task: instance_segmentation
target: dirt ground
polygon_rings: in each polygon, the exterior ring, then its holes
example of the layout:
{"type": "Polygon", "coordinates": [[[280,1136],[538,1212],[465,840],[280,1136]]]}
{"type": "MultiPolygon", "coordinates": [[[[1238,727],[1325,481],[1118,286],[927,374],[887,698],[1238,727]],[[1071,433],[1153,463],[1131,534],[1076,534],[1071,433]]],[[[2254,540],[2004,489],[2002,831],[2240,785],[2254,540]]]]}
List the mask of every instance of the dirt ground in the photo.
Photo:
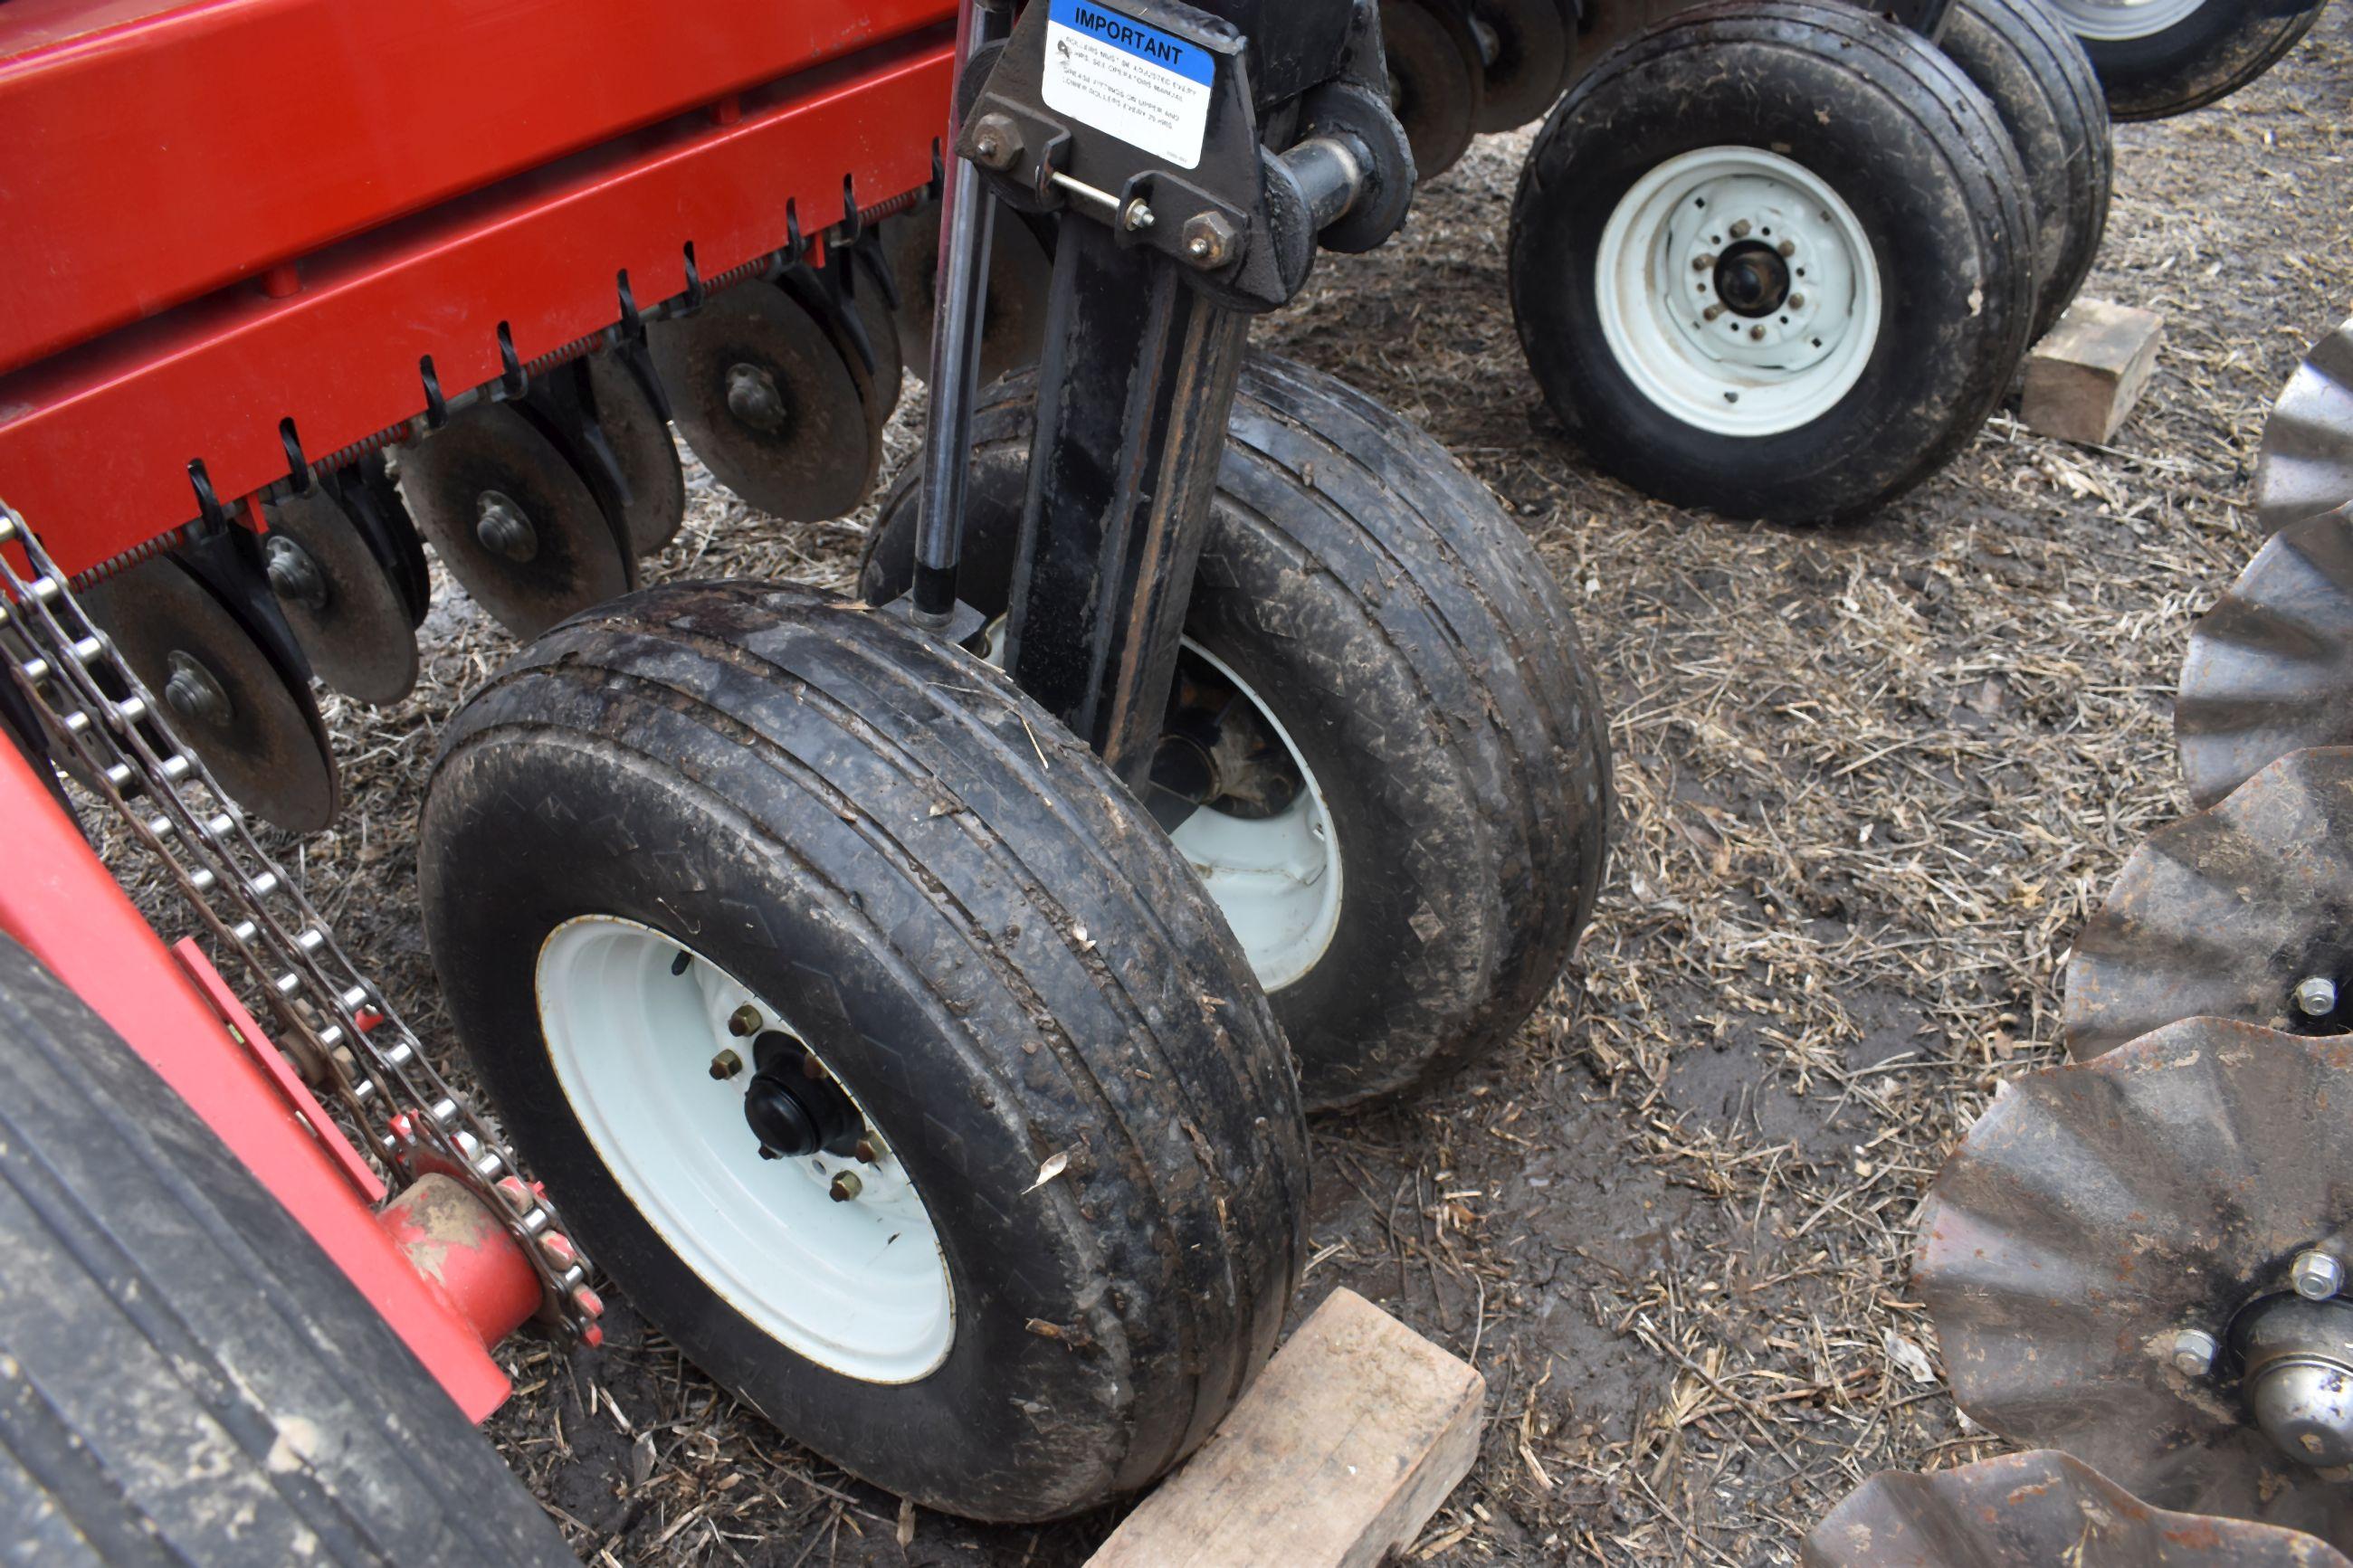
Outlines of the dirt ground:
{"type": "MultiPolygon", "coordinates": [[[[1621,805],[1609,887],[1577,964],[1509,1051],[1475,1070],[1376,1110],[1318,1121],[1306,1307],[1345,1284],[1478,1365],[1492,1388],[1481,1461],[1410,1553],[1427,1563],[1783,1563],[1823,1510],[1874,1470],[1962,1463],[2000,1445],[1964,1427],[1941,1381],[1935,1331],[1905,1288],[1910,1217],[1928,1181],[1999,1079],[2053,1061],[2058,985],[2070,939],[2137,840],[2186,808],[2171,752],[2168,702],[2187,624],[2253,553],[2246,489],[2267,405],[2307,342],[2353,307],[2353,10],[2339,5],[2283,68],[2220,109],[2117,132],[2116,205],[2089,293],[2161,311],[2168,334],[2156,384],[2111,450],[2053,443],[2000,416],[1949,470],[1867,524],[1825,531],[1740,526],[1655,505],[1594,474],[1545,412],[1518,352],[1505,300],[1503,245],[1525,133],[1490,139],[1422,195],[1406,234],[1374,257],[1325,258],[1304,302],[1258,330],[1258,343],[1334,372],[1428,426],[1506,501],[1570,591],[1609,698],[1621,805]]],[[[527,1343],[512,1360],[521,1393],[490,1429],[586,1559],[596,1563],[1075,1563],[1108,1531],[1110,1513],[1042,1529],[990,1529],[916,1512],[813,1458],[720,1394],[618,1301],[606,1350],[568,1359],[527,1343]]],[[[334,831],[280,846],[359,956],[429,1038],[448,1039],[415,916],[414,821],[438,723],[511,645],[444,584],[419,695],[386,710],[330,701],[349,798],[334,831]]],[[[689,527],[648,577],[759,574],[846,586],[864,521],[791,528],[749,513],[697,472],[689,527]]],[[[902,458],[921,407],[913,388],[890,437],[902,458]]]]}

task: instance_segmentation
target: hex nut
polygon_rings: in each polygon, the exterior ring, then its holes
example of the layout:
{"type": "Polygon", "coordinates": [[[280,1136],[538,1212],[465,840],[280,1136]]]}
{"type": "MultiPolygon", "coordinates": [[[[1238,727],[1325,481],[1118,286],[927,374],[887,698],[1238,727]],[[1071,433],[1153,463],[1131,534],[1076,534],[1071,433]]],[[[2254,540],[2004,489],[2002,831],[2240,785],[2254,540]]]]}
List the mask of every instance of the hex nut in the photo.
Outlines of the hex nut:
{"type": "Polygon", "coordinates": [[[1203,269],[1219,268],[1232,259],[1240,237],[1232,223],[1221,214],[1205,211],[1187,220],[1181,233],[1184,255],[1192,265],[1203,269]]]}
{"type": "Polygon", "coordinates": [[[2291,1279],[2297,1295],[2311,1300],[2325,1300],[2337,1294],[2344,1282],[2344,1266],[2336,1257],[2316,1249],[2306,1249],[2295,1258],[2291,1267],[2291,1279]]]}
{"type": "Polygon", "coordinates": [[[1023,142],[1018,128],[1009,117],[997,111],[983,115],[974,123],[971,141],[973,160],[987,167],[1002,171],[1011,168],[1019,158],[1023,150],[1023,142]]]}
{"type": "Polygon", "coordinates": [[[2211,1333],[2195,1328],[2177,1331],[2173,1336],[2169,1357],[2176,1369],[2187,1375],[2201,1376],[2210,1371],[2219,1352],[2219,1344],[2211,1333]]]}

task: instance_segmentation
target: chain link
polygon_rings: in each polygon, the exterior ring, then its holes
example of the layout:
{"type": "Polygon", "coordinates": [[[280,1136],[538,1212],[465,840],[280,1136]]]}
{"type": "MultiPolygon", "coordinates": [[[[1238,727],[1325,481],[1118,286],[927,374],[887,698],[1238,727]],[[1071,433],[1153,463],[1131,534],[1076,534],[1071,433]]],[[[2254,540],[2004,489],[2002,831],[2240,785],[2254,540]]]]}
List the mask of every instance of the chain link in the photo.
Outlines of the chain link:
{"type": "Polygon", "coordinates": [[[171,879],[195,918],[237,957],[273,1019],[275,1037],[326,1083],[333,1101],[395,1188],[433,1172],[459,1180],[501,1218],[535,1269],[542,1289],[541,1321],[564,1338],[596,1343],[602,1304],[551,1203],[521,1174],[512,1155],[430,1065],[417,1037],[340,947],[301,890],[265,852],[195,753],[173,735],[165,713],[79,605],[31,531],[0,504],[0,654],[41,717],[54,754],[109,807],[171,879]],[[10,547],[23,551],[30,574],[17,572],[10,547]]]}

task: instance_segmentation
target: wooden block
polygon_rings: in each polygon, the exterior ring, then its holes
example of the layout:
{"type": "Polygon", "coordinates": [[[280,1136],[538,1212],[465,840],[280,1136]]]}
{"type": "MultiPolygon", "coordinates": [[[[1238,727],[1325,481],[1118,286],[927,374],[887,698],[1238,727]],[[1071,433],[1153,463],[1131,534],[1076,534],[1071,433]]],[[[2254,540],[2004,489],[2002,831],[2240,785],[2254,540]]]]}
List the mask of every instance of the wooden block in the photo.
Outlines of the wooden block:
{"type": "Polygon", "coordinates": [[[1477,1372],[1345,1288],[1334,1290],[1273,1359],[1208,1443],[1137,1507],[1089,1562],[1089,1568],[1374,1568],[1391,1550],[1408,1545],[1472,1465],[1478,1451],[1486,1387],[1477,1372]]]}
{"type": "Polygon", "coordinates": [[[2141,395],[2153,373],[2163,330],[2161,318],[2154,312],[2099,300],[2078,299],[2027,358],[2020,417],[2030,429],[2067,440],[2104,445],[2116,435],[2141,395]]]}

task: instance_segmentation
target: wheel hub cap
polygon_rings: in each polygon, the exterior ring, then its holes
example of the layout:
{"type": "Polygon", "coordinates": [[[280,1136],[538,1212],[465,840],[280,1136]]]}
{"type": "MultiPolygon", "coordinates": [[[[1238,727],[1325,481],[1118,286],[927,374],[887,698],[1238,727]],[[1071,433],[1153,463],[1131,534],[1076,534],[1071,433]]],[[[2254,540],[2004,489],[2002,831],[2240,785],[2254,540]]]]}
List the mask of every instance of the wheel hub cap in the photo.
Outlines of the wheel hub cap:
{"type": "Polygon", "coordinates": [[[1860,380],[1880,332],[1881,293],[1876,262],[1859,218],[1823,180],[1790,158],[1758,148],[1726,145],[1683,153],[1652,169],[1620,200],[1605,226],[1596,268],[1597,308],[1603,334],[1620,369],[1651,401],[1684,422],[1723,436],[1761,437],[1796,428],[1827,414],[1860,380]]]}

